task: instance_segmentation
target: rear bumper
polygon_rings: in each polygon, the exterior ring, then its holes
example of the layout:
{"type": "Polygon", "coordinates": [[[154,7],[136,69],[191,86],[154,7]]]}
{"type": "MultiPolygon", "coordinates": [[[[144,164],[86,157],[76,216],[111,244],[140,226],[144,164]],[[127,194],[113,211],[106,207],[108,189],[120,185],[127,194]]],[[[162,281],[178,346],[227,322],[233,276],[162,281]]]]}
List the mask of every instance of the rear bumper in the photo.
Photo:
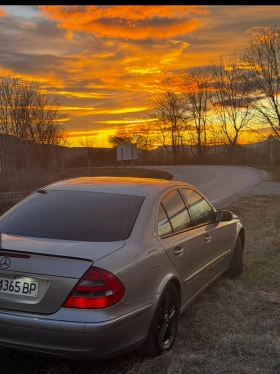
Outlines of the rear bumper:
{"type": "Polygon", "coordinates": [[[153,304],[149,304],[132,312],[112,320],[96,323],[83,323],[58,321],[29,317],[25,317],[13,314],[5,313],[0,313],[0,346],[8,348],[37,352],[58,356],[62,356],[77,359],[88,359],[97,360],[115,356],[140,347],[146,339],[149,328],[154,312],[153,304]]]}

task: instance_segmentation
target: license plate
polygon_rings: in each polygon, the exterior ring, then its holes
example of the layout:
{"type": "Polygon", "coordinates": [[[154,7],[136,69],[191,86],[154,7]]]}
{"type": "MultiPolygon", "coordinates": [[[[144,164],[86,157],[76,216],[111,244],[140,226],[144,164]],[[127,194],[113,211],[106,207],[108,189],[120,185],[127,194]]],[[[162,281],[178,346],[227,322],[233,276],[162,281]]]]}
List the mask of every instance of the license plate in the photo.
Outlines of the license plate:
{"type": "Polygon", "coordinates": [[[13,294],[24,296],[35,297],[37,297],[38,292],[39,288],[39,283],[37,280],[28,278],[20,278],[12,279],[8,278],[0,277],[0,293],[13,294]]]}

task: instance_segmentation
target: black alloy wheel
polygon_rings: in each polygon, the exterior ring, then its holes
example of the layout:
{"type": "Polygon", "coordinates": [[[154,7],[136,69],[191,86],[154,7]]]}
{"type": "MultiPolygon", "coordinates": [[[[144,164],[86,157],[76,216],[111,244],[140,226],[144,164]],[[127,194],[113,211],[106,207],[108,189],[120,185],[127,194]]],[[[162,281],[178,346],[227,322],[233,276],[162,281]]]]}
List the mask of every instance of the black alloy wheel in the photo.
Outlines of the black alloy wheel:
{"type": "Polygon", "coordinates": [[[180,304],[179,299],[178,292],[173,283],[169,283],[162,294],[151,324],[147,338],[144,344],[138,351],[139,353],[150,356],[154,357],[159,355],[165,351],[167,351],[171,349],[175,341],[178,326],[180,311],[180,304]]]}
{"type": "Polygon", "coordinates": [[[158,324],[157,329],[158,335],[157,333],[159,343],[165,351],[172,344],[175,338],[177,330],[178,320],[177,299],[176,294],[167,290],[164,294],[160,304],[160,307],[158,311],[158,324]]]}

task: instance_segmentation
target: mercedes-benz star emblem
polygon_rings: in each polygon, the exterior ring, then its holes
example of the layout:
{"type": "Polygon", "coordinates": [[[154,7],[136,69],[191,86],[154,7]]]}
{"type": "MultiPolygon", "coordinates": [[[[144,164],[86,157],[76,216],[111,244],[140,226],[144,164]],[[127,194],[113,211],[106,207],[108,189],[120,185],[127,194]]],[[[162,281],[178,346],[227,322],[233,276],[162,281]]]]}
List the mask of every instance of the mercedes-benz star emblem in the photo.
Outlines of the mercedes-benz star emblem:
{"type": "Polygon", "coordinates": [[[9,267],[11,263],[11,262],[10,258],[6,257],[3,257],[0,262],[0,268],[4,270],[9,268],[9,267]]]}

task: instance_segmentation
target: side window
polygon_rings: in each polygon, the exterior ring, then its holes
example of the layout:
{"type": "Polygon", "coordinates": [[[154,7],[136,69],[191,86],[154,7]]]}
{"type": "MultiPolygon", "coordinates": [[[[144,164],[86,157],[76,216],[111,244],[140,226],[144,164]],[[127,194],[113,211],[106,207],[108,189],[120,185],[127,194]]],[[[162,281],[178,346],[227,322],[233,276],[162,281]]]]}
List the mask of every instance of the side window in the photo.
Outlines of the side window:
{"type": "Polygon", "coordinates": [[[168,235],[172,233],[172,229],[170,223],[162,206],[161,204],[159,208],[158,219],[158,233],[160,237],[162,237],[168,235]]]}
{"type": "Polygon", "coordinates": [[[212,208],[209,204],[201,195],[194,191],[190,189],[183,189],[181,190],[188,204],[190,210],[194,217],[195,217],[197,225],[210,223],[212,222],[216,222],[216,218],[214,212],[212,208]]]}
{"type": "Polygon", "coordinates": [[[173,190],[164,196],[162,200],[162,204],[164,208],[171,223],[172,228],[174,232],[180,231],[192,226],[192,222],[189,213],[183,200],[181,196],[177,190],[173,190]]]}

